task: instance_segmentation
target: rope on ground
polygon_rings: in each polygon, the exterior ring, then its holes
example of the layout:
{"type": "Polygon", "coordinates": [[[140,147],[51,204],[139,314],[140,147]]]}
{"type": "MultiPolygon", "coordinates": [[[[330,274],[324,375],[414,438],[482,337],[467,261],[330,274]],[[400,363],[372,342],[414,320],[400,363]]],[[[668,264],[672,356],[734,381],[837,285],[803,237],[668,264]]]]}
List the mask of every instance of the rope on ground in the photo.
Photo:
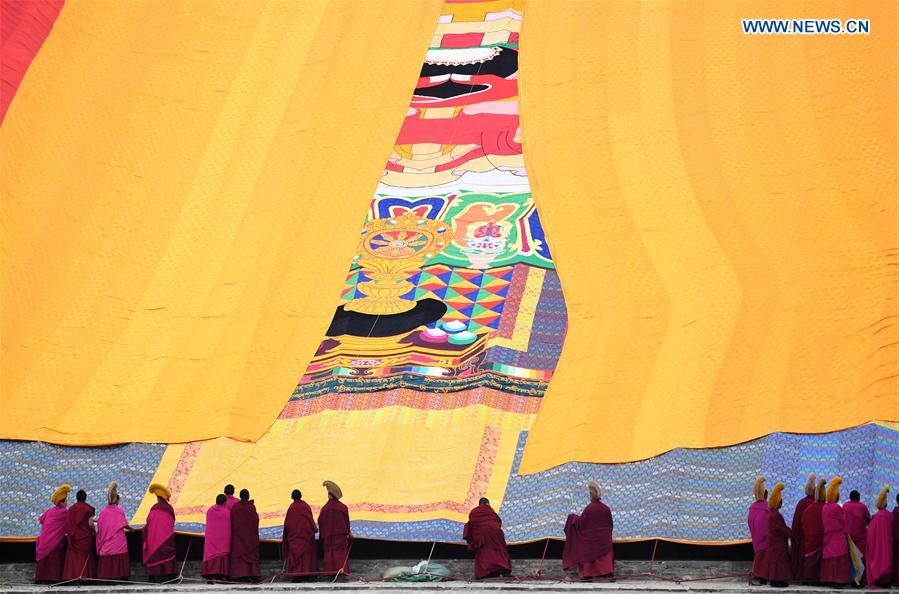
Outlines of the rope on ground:
{"type": "Polygon", "coordinates": [[[161,582],[164,584],[179,583],[179,584],[183,581],[184,577],[183,573],[188,559],[193,539],[188,541],[188,546],[184,556],[178,576],[169,580],[161,582]]]}

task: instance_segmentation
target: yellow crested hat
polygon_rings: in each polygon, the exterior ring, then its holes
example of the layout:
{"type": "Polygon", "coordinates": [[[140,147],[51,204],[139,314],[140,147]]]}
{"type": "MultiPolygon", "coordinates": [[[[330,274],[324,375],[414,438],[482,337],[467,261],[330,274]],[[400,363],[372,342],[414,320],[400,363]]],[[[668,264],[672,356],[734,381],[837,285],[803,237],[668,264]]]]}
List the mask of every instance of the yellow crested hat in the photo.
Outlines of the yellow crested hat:
{"type": "Polygon", "coordinates": [[[322,485],[326,488],[327,492],[333,496],[338,500],[342,498],[342,491],[338,485],[332,481],[328,480],[325,480],[322,485]]]}
{"type": "Polygon", "coordinates": [[[119,495],[117,489],[117,483],[114,481],[108,485],[107,494],[107,503],[111,505],[117,503],[119,500],[119,495]]]}
{"type": "Polygon", "coordinates": [[[167,501],[171,499],[171,491],[165,486],[158,483],[154,483],[149,486],[148,493],[154,494],[161,497],[167,501]]]}
{"type": "Polygon", "coordinates": [[[782,492],[784,488],[783,483],[776,483],[770,495],[768,502],[769,509],[778,509],[782,502],[782,492]]]}
{"type": "Polygon", "coordinates": [[[53,505],[56,505],[63,500],[67,498],[68,494],[72,491],[72,487],[67,484],[63,484],[56,489],[52,495],[50,500],[53,505]]]}
{"type": "Polygon", "coordinates": [[[765,500],[765,478],[762,476],[758,476],[754,484],[754,494],[757,501],[761,501],[765,500]]]}
{"type": "Polygon", "coordinates": [[[815,493],[816,481],[816,477],[814,473],[810,473],[807,478],[805,488],[805,492],[808,497],[814,497],[815,493]]]}
{"type": "Polygon", "coordinates": [[[826,486],[827,482],[825,478],[820,478],[817,483],[814,494],[815,500],[817,502],[824,502],[826,493],[826,486]]]}
{"type": "Polygon", "coordinates": [[[878,510],[886,509],[887,505],[887,495],[889,492],[889,486],[884,486],[881,490],[876,500],[876,506],[878,510]]]}
{"type": "Polygon", "coordinates": [[[837,476],[831,480],[826,492],[826,502],[831,503],[836,502],[839,497],[839,485],[842,484],[842,479],[837,476]]]}

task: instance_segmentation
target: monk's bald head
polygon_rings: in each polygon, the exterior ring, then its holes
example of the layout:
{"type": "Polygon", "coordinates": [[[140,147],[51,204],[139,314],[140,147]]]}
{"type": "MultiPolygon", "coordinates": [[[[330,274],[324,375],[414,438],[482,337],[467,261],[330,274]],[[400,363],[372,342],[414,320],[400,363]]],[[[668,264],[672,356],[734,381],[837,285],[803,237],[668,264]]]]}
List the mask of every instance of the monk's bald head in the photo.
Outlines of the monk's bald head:
{"type": "Polygon", "coordinates": [[[223,494],[218,494],[216,498],[216,504],[219,505],[223,505],[226,503],[227,499],[226,495],[222,493],[223,494]]]}
{"type": "Polygon", "coordinates": [[[489,500],[485,497],[483,497],[479,499],[479,505],[488,505],[490,504],[489,500]]]}
{"type": "Polygon", "coordinates": [[[298,501],[302,499],[302,495],[299,489],[294,489],[291,494],[291,497],[293,501],[298,501]]]}
{"type": "Polygon", "coordinates": [[[223,492],[226,496],[228,495],[232,495],[235,493],[235,489],[234,485],[230,484],[227,484],[224,488],[223,492]]]}
{"type": "Polygon", "coordinates": [[[87,493],[82,489],[81,489],[77,491],[76,496],[76,500],[79,502],[86,502],[87,497],[87,493]]]}
{"type": "Polygon", "coordinates": [[[250,492],[246,489],[242,489],[240,492],[240,500],[243,501],[248,501],[250,496],[250,492]]]}

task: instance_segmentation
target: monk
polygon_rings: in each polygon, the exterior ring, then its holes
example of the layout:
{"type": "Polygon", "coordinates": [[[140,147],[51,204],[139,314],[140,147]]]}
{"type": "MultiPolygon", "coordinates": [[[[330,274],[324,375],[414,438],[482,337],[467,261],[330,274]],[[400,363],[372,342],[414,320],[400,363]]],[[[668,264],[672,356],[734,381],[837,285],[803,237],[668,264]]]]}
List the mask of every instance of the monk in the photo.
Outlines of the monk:
{"type": "Polygon", "coordinates": [[[215,504],[208,509],[206,515],[203,561],[201,569],[201,576],[208,580],[226,580],[230,574],[229,565],[231,534],[231,513],[227,506],[226,494],[219,494],[216,498],[215,504]]]}
{"type": "Polygon", "coordinates": [[[791,571],[794,582],[803,580],[803,566],[804,558],[802,552],[804,548],[803,542],[802,515],[807,507],[815,501],[815,494],[816,480],[815,473],[808,474],[805,486],[805,497],[799,500],[796,505],[792,519],[791,530],[792,555],[791,556],[791,571]]]}
{"type": "Polygon", "coordinates": [[[79,490],[76,494],[76,503],[68,509],[66,523],[67,548],[63,576],[63,580],[82,580],[94,578],[96,574],[94,508],[86,503],[87,495],[84,490],[79,490]]]}
{"type": "Polygon", "coordinates": [[[871,516],[868,507],[860,501],[860,493],[856,490],[850,491],[850,500],[843,505],[847,531],[853,542],[863,556],[866,549],[867,527],[871,520],[871,516]]]}
{"type": "Polygon", "coordinates": [[[818,585],[820,580],[824,530],[823,528],[822,511],[825,500],[826,479],[819,479],[815,489],[815,501],[804,510],[802,520],[802,549],[798,549],[794,546],[794,554],[798,554],[803,557],[803,569],[801,578],[804,583],[812,585],[818,585]]]}
{"type": "Polygon", "coordinates": [[[154,483],[149,486],[149,493],[156,495],[157,501],[151,508],[142,532],[142,545],[143,561],[147,574],[151,581],[162,582],[172,579],[178,574],[176,558],[176,548],[174,535],[175,515],[174,510],[170,504],[171,492],[166,486],[154,483]]]}
{"type": "Polygon", "coordinates": [[[769,511],[767,531],[768,537],[768,543],[766,556],[768,565],[767,576],[771,587],[787,587],[792,571],[789,554],[789,541],[791,533],[781,513],[783,484],[777,482],[772,491],[768,503],[769,511]]]}
{"type": "Polygon", "coordinates": [[[823,549],[820,580],[823,585],[836,586],[844,586],[850,583],[850,566],[845,515],[843,508],[838,504],[839,498],[839,486],[842,482],[841,477],[835,477],[827,488],[826,501],[822,510],[822,520],[824,532],[823,543],[823,549]]]}
{"type": "Polygon", "coordinates": [[[323,556],[324,572],[332,574],[349,574],[349,559],[350,541],[352,537],[349,515],[347,506],[339,501],[342,497],[342,491],[336,483],[328,480],[322,482],[328,493],[328,500],[322,507],[318,520],[320,537],[323,547],[323,556]]]}
{"type": "Polygon", "coordinates": [[[866,543],[865,562],[869,585],[889,588],[893,575],[893,514],[887,509],[887,495],[890,487],[884,485],[876,500],[877,511],[869,524],[866,543]]]}
{"type": "Polygon", "coordinates": [[[41,525],[40,534],[36,543],[36,564],[35,581],[41,583],[52,583],[62,581],[66,555],[67,496],[71,491],[71,486],[64,484],[55,490],[50,499],[52,507],[46,510],[38,519],[41,525]]]}
{"type": "Polygon", "coordinates": [[[228,484],[224,487],[223,492],[226,497],[226,507],[230,510],[233,506],[239,502],[238,498],[234,496],[235,488],[233,484],[228,484]]]}
{"type": "Polygon", "coordinates": [[[899,494],[898,492],[895,499],[896,503],[896,506],[893,510],[893,535],[894,557],[894,570],[893,585],[899,586],[899,494]]]}
{"type": "Polygon", "coordinates": [[[118,504],[120,497],[117,490],[117,483],[111,482],[107,490],[107,505],[100,513],[97,520],[97,535],[96,544],[98,556],[98,562],[97,577],[105,580],[126,580],[130,578],[130,562],[126,533],[134,530],[128,523],[124,510],[118,504]]]}
{"type": "Polygon", "coordinates": [[[231,524],[230,561],[230,578],[235,581],[258,582],[261,577],[259,546],[259,517],[254,504],[247,489],[241,489],[240,494],[240,499],[231,509],[230,514],[231,524]]]}
{"type": "Polygon", "coordinates": [[[754,486],[755,502],[750,506],[748,514],[748,524],[753,546],[754,556],[751,572],[751,578],[762,584],[767,583],[767,567],[766,550],[768,545],[767,536],[768,516],[767,491],[765,487],[765,477],[759,476],[756,480],[754,486]]]}
{"type": "Polygon", "coordinates": [[[294,489],[291,494],[292,502],[287,511],[283,527],[282,546],[282,554],[285,564],[285,569],[287,574],[294,577],[294,582],[300,578],[316,574],[318,570],[318,563],[315,539],[315,535],[318,530],[314,520],[311,508],[307,502],[303,501],[301,491],[294,489]]]}
{"type": "Polygon", "coordinates": [[[601,502],[601,489],[595,481],[589,480],[588,485],[590,501],[580,515],[569,513],[564,530],[566,537],[563,552],[563,566],[566,571],[572,571],[576,568],[581,579],[588,581],[594,578],[611,578],[614,573],[614,558],[612,546],[613,519],[610,508],[601,502]]]}
{"type": "Polygon", "coordinates": [[[491,506],[488,499],[481,497],[478,506],[472,509],[469,515],[469,520],[465,525],[463,531],[463,538],[468,544],[468,550],[475,551],[475,578],[480,579],[511,575],[511,562],[503,532],[501,519],[491,506]]]}

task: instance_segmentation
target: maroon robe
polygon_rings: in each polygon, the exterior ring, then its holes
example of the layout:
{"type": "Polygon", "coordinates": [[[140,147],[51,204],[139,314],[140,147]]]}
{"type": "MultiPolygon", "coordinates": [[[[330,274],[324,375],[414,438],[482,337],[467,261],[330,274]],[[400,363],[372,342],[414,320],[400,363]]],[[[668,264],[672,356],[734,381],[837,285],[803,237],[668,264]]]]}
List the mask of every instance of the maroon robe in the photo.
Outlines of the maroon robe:
{"type": "Polygon", "coordinates": [[[470,511],[468,523],[464,524],[463,539],[468,542],[468,549],[475,552],[475,578],[480,579],[502,575],[507,575],[511,573],[511,562],[503,532],[501,519],[489,504],[481,504],[470,511]]]}
{"type": "Polygon", "coordinates": [[[803,568],[801,577],[802,581],[809,583],[818,583],[820,576],[824,533],[822,515],[823,503],[815,502],[805,508],[802,519],[802,548],[793,547],[793,554],[801,557],[803,561],[803,568]]]}
{"type": "Polygon", "coordinates": [[[823,556],[821,566],[821,582],[827,584],[850,584],[851,574],[845,515],[845,511],[837,502],[828,502],[822,508],[822,521],[824,529],[823,550],[823,556]]]}
{"type": "Polygon", "coordinates": [[[791,566],[791,570],[793,579],[798,581],[803,579],[804,549],[803,539],[802,516],[804,512],[814,501],[814,497],[806,496],[797,503],[793,516],[791,526],[791,541],[792,545],[791,566]]]}
{"type": "Polygon", "coordinates": [[[877,584],[882,586],[889,585],[893,576],[893,516],[890,511],[883,509],[876,513],[869,524],[866,544],[865,561],[867,580],[869,584],[877,584]]]}
{"type": "Polygon", "coordinates": [[[859,501],[853,501],[849,500],[843,506],[847,532],[863,556],[866,550],[867,532],[867,527],[871,520],[871,516],[867,507],[859,501]]]}
{"type": "MultiPolygon", "coordinates": [[[[575,514],[570,514],[567,519],[564,531],[566,536],[563,552],[563,566],[565,570],[571,571],[582,566],[594,564],[598,561],[602,561],[603,569],[613,569],[613,565],[605,562],[607,558],[611,560],[612,550],[612,542],[613,520],[610,508],[599,501],[591,501],[579,516],[575,514]]],[[[604,571],[603,576],[613,571],[604,571]]]]}
{"type": "Polygon", "coordinates": [[[286,573],[295,576],[310,575],[318,572],[318,563],[315,536],[317,529],[310,506],[304,500],[297,500],[292,503],[288,509],[285,517],[282,540],[282,555],[286,563],[286,573]]]}
{"type": "Polygon", "coordinates": [[[241,500],[231,508],[230,575],[231,579],[258,579],[261,575],[259,549],[259,517],[254,504],[254,500],[245,501],[241,500]]]}
{"type": "Polygon", "coordinates": [[[791,535],[791,531],[779,510],[773,509],[769,510],[767,558],[768,567],[767,572],[768,580],[772,582],[789,582],[792,572],[790,561],[788,543],[791,535]]]}
{"type": "Polygon", "coordinates": [[[329,498],[327,502],[321,509],[318,520],[320,537],[323,545],[323,561],[325,573],[336,573],[341,570],[344,574],[349,573],[348,559],[349,555],[350,522],[347,506],[335,499],[329,498]]]}
{"type": "Polygon", "coordinates": [[[77,502],[68,509],[66,523],[67,545],[65,563],[63,573],[63,580],[88,579],[96,577],[95,532],[90,525],[90,520],[94,515],[95,509],[85,502],[77,502]]]}
{"type": "Polygon", "coordinates": [[[174,532],[175,511],[168,501],[161,500],[152,506],[146,523],[142,530],[142,555],[147,575],[155,578],[173,576],[178,575],[178,568],[176,558],[176,546],[174,532]],[[158,525],[154,526],[154,516],[164,514],[171,517],[170,522],[167,518],[164,529],[158,525]],[[159,536],[163,538],[161,542],[154,542],[159,536]],[[151,530],[154,534],[150,536],[151,530]],[[161,536],[158,532],[162,532],[161,536]]]}
{"type": "Polygon", "coordinates": [[[65,561],[66,543],[66,527],[68,512],[65,499],[45,511],[39,518],[41,529],[36,545],[36,562],[35,581],[51,583],[62,581],[65,561]]]}
{"type": "Polygon", "coordinates": [[[893,510],[893,530],[894,564],[893,562],[894,570],[893,585],[899,585],[899,504],[893,510]]]}

